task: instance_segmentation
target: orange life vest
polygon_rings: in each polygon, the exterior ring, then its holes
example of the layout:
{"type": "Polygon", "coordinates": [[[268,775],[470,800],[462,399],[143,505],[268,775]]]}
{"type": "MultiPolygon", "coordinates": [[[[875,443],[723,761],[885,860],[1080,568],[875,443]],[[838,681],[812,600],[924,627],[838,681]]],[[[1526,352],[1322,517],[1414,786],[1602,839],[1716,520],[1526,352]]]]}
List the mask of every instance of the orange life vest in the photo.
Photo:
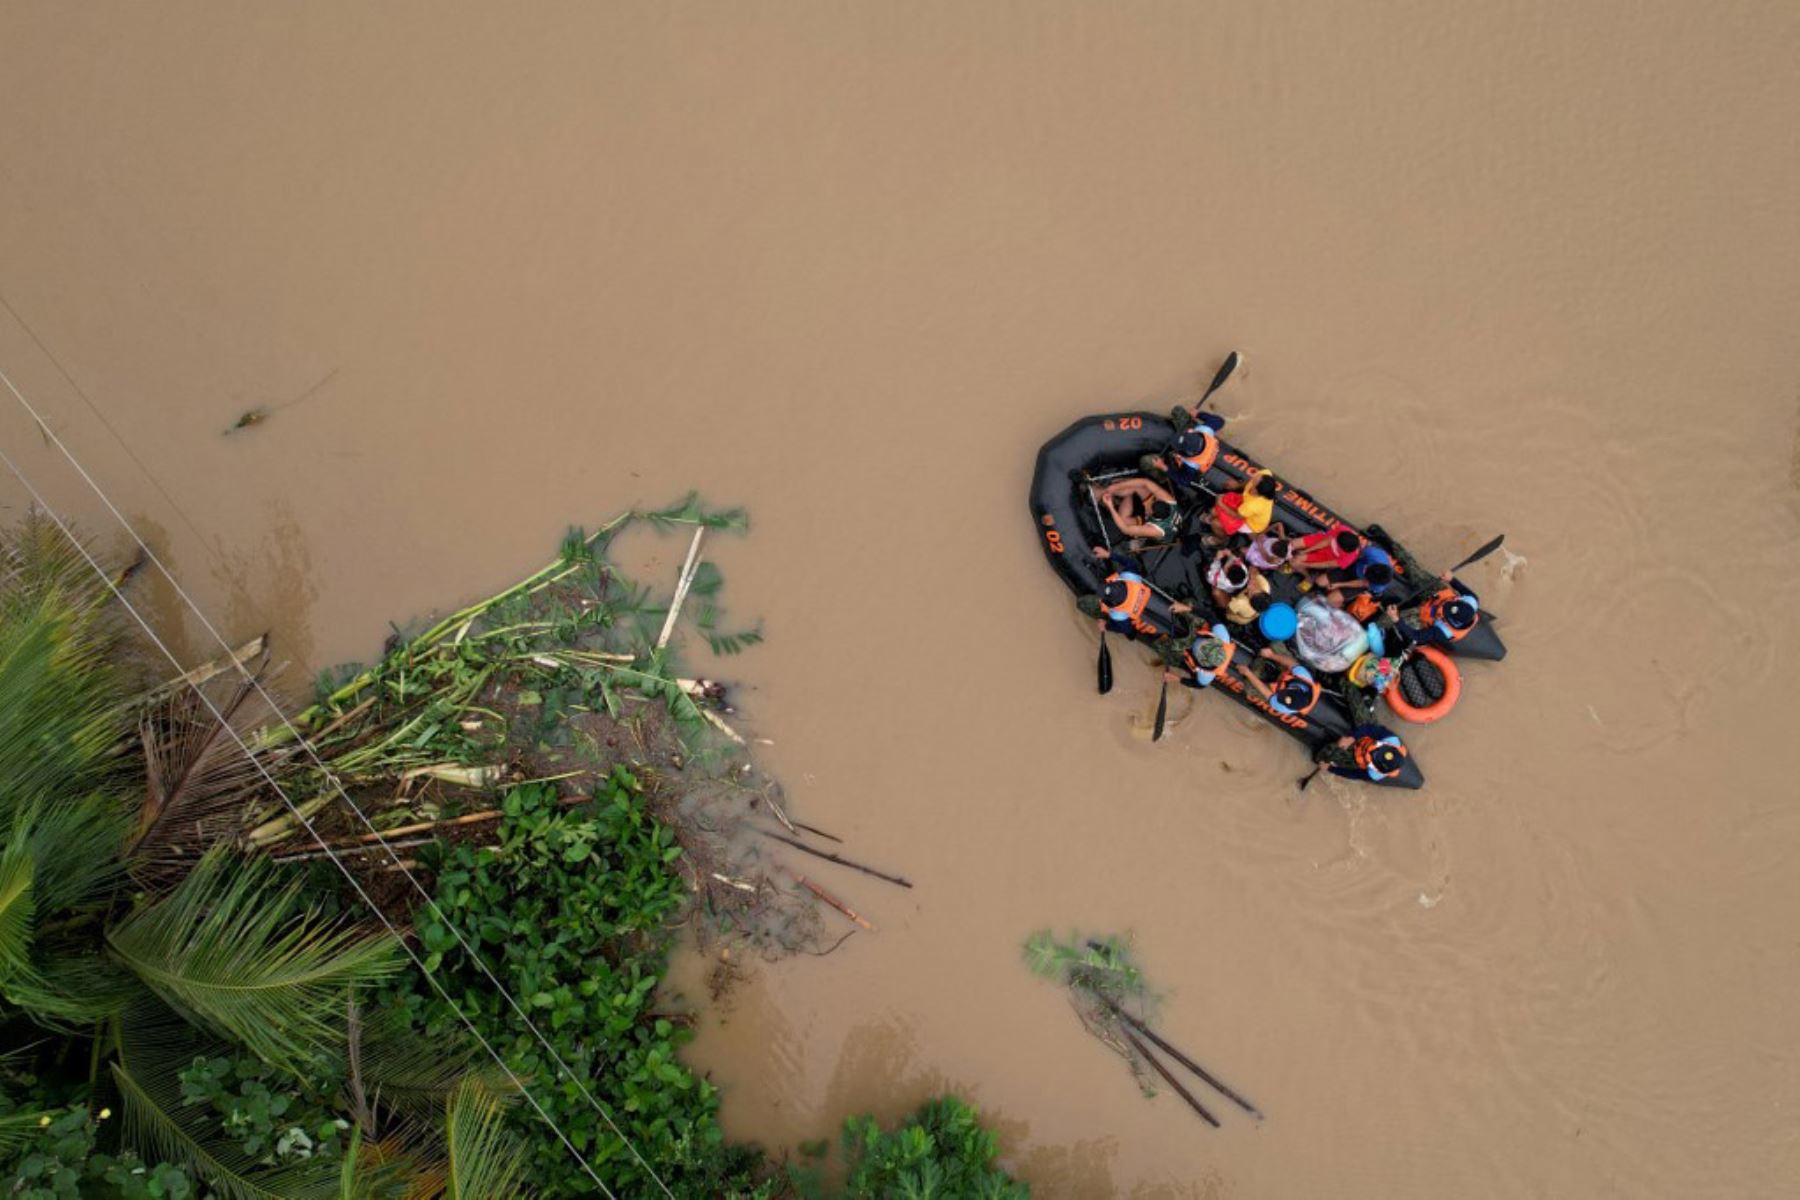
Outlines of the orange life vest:
{"type": "Polygon", "coordinates": [[[1289,713],[1296,716],[1305,716],[1311,712],[1317,704],[1322,694],[1322,689],[1317,680],[1297,674],[1290,668],[1278,680],[1273,690],[1274,695],[1279,696],[1284,688],[1296,683],[1305,685],[1310,695],[1304,705],[1297,707],[1284,705],[1289,713]]]}
{"type": "Polygon", "coordinates": [[[1134,625],[1139,624],[1152,596],[1151,588],[1146,581],[1134,573],[1120,571],[1108,577],[1104,583],[1123,582],[1126,588],[1126,598],[1119,606],[1111,606],[1101,603],[1102,610],[1109,619],[1120,621],[1134,625]]]}
{"type": "Polygon", "coordinates": [[[1199,475],[1204,475],[1213,465],[1217,458],[1220,448],[1219,438],[1211,432],[1202,428],[1190,430],[1203,438],[1203,447],[1198,455],[1191,456],[1176,454],[1175,458],[1199,475]]]}
{"type": "Polygon", "coordinates": [[[1422,627],[1435,627],[1452,642],[1463,639],[1475,626],[1474,622],[1466,629],[1457,629],[1442,617],[1448,603],[1467,597],[1453,587],[1445,586],[1422,603],[1419,610],[1419,622],[1422,627]]]}
{"type": "Polygon", "coordinates": [[[1379,780],[1387,777],[1374,764],[1374,751],[1383,745],[1392,746],[1403,758],[1409,756],[1406,748],[1397,736],[1378,738],[1365,735],[1357,739],[1352,748],[1353,755],[1358,766],[1365,771],[1371,780],[1379,780]]]}

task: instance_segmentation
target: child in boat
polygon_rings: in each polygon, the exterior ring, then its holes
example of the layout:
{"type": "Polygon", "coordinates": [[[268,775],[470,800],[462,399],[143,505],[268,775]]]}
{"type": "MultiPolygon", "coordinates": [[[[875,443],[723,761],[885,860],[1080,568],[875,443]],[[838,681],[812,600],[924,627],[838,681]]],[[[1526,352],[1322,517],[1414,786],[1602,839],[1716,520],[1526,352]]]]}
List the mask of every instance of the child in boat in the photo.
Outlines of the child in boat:
{"type": "Polygon", "coordinates": [[[1249,625],[1256,622],[1272,603],[1271,585],[1267,579],[1259,573],[1250,571],[1248,584],[1241,590],[1229,596],[1223,606],[1225,621],[1237,625],[1249,625]]]}
{"type": "Polygon", "coordinates": [[[1253,536],[1266,532],[1273,520],[1275,499],[1280,491],[1279,481],[1267,469],[1257,469],[1246,481],[1242,490],[1221,495],[1213,507],[1211,518],[1215,532],[1227,536],[1243,532],[1253,536]]]}
{"type": "Polygon", "coordinates": [[[1181,522],[1174,495],[1150,479],[1132,478],[1116,481],[1099,490],[1098,497],[1118,527],[1126,536],[1160,542],[1170,540],[1181,522]],[[1134,504],[1142,516],[1131,515],[1134,504]]]}
{"type": "MultiPolygon", "coordinates": [[[[1114,554],[1101,545],[1090,548],[1096,558],[1111,565],[1112,571],[1102,583],[1099,594],[1080,597],[1076,603],[1082,613],[1097,620],[1102,631],[1118,633],[1132,640],[1155,641],[1177,631],[1175,627],[1179,622],[1164,621],[1151,608],[1153,589],[1140,562],[1129,554],[1114,554]]],[[[1166,609],[1171,618],[1192,612],[1192,605],[1174,601],[1166,609]]]]}
{"type": "Polygon", "coordinates": [[[1230,666],[1236,648],[1229,631],[1224,624],[1215,623],[1209,629],[1196,636],[1189,645],[1179,652],[1182,671],[1166,670],[1164,676],[1166,682],[1178,682],[1185,686],[1198,689],[1211,686],[1230,666]]]}
{"type": "Polygon", "coordinates": [[[1295,552],[1295,542],[1286,536],[1280,522],[1274,522],[1267,531],[1250,542],[1245,551],[1245,559],[1253,569],[1263,572],[1274,572],[1285,568],[1295,552]]]}
{"type": "Polygon", "coordinates": [[[1216,606],[1225,609],[1233,596],[1244,591],[1250,584],[1252,573],[1242,559],[1227,548],[1218,551],[1208,566],[1205,577],[1216,606]]]}

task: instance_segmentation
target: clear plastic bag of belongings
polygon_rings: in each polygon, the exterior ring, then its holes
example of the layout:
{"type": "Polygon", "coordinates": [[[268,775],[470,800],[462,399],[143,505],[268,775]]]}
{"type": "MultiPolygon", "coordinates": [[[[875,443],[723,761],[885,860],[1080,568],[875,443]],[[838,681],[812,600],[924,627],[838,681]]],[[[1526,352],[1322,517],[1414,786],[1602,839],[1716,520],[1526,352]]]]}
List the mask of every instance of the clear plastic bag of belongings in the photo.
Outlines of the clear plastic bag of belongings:
{"type": "Polygon", "coordinates": [[[1294,642],[1299,657],[1314,668],[1328,672],[1346,671],[1354,661],[1369,650],[1368,635],[1361,623],[1348,613],[1311,595],[1301,600],[1296,610],[1297,626],[1294,642]]]}

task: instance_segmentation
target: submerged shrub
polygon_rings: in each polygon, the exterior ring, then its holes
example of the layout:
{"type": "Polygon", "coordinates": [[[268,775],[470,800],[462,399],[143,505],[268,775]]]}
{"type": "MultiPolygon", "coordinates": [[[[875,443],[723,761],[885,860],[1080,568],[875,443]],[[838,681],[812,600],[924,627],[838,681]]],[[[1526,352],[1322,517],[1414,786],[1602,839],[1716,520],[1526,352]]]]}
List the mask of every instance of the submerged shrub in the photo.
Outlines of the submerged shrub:
{"type": "MultiPolygon", "coordinates": [[[[953,1095],[928,1101],[901,1126],[885,1132],[874,1118],[866,1115],[847,1118],[841,1138],[846,1171],[841,1200],[1029,1200],[1029,1186],[1015,1180],[997,1164],[998,1148],[996,1135],[980,1125],[977,1110],[953,1095]]],[[[804,1197],[825,1197],[817,1168],[790,1168],[790,1179],[804,1197]]]]}

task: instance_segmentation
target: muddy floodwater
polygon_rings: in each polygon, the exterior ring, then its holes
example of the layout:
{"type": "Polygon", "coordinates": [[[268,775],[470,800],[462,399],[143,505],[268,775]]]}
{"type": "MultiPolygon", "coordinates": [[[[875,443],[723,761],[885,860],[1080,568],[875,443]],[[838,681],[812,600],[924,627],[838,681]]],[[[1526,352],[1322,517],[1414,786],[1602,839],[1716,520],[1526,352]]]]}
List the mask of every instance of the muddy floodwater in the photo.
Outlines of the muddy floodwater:
{"type": "MultiPolygon", "coordinates": [[[[1046,1197],[1787,1197],[1800,1191],[1800,796],[1795,687],[1800,541],[1800,7],[1791,4],[1073,4],[67,5],[7,0],[0,33],[0,364],[230,633],[272,628],[296,688],[314,667],[375,654],[388,625],[489,592],[544,560],[565,526],[687,490],[751,509],[751,535],[712,542],[736,614],[763,616],[768,643],[712,669],[743,681],[740,718],[801,817],[918,884],[914,892],[819,868],[878,927],[831,954],[753,970],[688,1051],[724,1088],[727,1132],[790,1148],[864,1109],[892,1118],[939,1088],[967,1093],[1001,1129],[1007,1161],[1046,1197]],[[1420,794],[1293,783],[1306,764],[1295,744],[1216,698],[1176,696],[1168,738],[1148,742],[1154,674],[1117,648],[1118,690],[1094,695],[1094,643],[1039,553],[1025,501],[1036,446],[1081,413],[1190,399],[1233,346],[1247,364],[1218,400],[1236,441],[1354,519],[1377,519],[1438,565],[1505,531],[1508,547],[1468,576],[1502,618],[1509,659],[1469,665],[1458,713],[1408,734],[1430,782],[1420,794]],[[1255,1099],[1269,1119],[1208,1130],[1168,1094],[1151,1101],[1018,954],[1034,928],[1133,933],[1169,1035],[1255,1099]]],[[[0,444],[107,547],[117,527],[4,393],[0,444]]],[[[151,592],[159,621],[191,656],[209,647],[169,593],[151,592]]],[[[685,544],[649,546],[672,581],[685,544]]]]}

